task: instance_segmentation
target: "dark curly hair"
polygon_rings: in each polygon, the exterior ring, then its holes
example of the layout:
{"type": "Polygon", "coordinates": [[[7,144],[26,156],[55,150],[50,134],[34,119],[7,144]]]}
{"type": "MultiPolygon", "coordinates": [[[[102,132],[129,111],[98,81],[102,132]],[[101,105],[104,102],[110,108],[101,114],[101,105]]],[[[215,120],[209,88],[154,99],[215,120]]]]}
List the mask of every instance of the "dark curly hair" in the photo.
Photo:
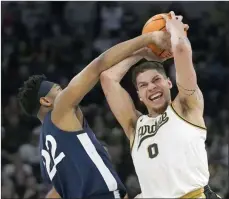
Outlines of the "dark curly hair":
{"type": "Polygon", "coordinates": [[[46,80],[47,78],[44,76],[46,75],[34,75],[30,77],[29,78],[28,80],[24,82],[23,87],[19,88],[18,98],[19,104],[22,109],[26,115],[32,116],[36,116],[40,106],[40,103],[38,97],[38,92],[42,81],[46,80]]]}

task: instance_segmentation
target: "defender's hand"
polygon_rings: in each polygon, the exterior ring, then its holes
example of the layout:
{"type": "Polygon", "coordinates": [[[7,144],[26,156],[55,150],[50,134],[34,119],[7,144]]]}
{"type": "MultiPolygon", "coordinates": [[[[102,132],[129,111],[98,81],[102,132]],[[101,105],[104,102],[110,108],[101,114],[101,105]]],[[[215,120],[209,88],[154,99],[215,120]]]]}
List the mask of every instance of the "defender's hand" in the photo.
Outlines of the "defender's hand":
{"type": "Polygon", "coordinates": [[[143,48],[135,52],[134,55],[139,56],[141,56],[141,58],[145,58],[146,60],[151,61],[163,62],[169,58],[170,57],[166,58],[163,59],[155,55],[150,48],[146,47],[144,48],[143,48]]]}
{"type": "Polygon", "coordinates": [[[154,31],[152,34],[152,43],[156,44],[159,48],[169,51],[171,50],[171,37],[170,33],[163,31],[154,31]]]}

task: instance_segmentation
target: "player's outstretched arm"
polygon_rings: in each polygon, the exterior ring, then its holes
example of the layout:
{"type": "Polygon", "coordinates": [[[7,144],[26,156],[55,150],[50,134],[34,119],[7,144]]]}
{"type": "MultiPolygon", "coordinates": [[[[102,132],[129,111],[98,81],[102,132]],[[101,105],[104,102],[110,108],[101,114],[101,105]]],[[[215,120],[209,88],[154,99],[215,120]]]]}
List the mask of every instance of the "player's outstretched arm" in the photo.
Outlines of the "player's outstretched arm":
{"type": "Polygon", "coordinates": [[[111,48],[94,60],[85,68],[77,75],[71,80],[69,84],[60,94],[55,100],[54,109],[52,113],[52,118],[56,124],[57,123],[67,114],[65,113],[74,112],[74,108],[82,99],[92,88],[97,82],[101,73],[109,68],[113,65],[118,63],[130,55],[137,50],[141,48],[146,46],[151,43],[162,42],[154,38],[161,35],[163,36],[157,38],[163,40],[164,40],[169,36],[159,31],[156,33],[150,33],[142,35],[130,40],[121,43],[111,48]]]}
{"type": "Polygon", "coordinates": [[[164,16],[166,20],[166,26],[167,30],[171,35],[171,42],[174,59],[176,70],[176,80],[179,93],[177,97],[179,101],[184,102],[188,109],[200,111],[202,115],[204,106],[203,101],[203,96],[198,86],[196,73],[193,65],[192,56],[192,48],[188,38],[183,30],[188,28],[188,26],[182,23],[182,16],[175,16],[174,12],[171,12],[172,19],[168,19],[168,17],[164,16]]]}

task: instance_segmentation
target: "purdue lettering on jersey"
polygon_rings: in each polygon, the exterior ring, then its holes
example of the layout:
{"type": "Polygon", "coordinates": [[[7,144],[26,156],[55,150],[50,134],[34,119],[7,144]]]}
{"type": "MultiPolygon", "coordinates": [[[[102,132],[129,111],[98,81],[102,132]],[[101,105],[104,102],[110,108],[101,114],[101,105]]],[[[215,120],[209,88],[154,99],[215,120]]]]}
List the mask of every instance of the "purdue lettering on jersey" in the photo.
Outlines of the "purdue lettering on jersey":
{"type": "Polygon", "coordinates": [[[153,136],[158,132],[159,128],[163,126],[169,119],[169,117],[168,117],[166,112],[162,114],[159,118],[159,119],[154,122],[154,124],[150,125],[145,125],[141,126],[138,130],[138,137],[139,141],[138,148],[139,148],[142,142],[146,139],[153,136]]]}
{"type": "Polygon", "coordinates": [[[181,119],[169,105],[164,113],[154,118],[144,115],[139,118],[136,125],[136,133],[132,147],[132,158],[142,191],[142,198],[179,198],[188,193],[208,185],[209,176],[207,155],[205,147],[206,134],[206,130],[192,125],[181,119]]]}

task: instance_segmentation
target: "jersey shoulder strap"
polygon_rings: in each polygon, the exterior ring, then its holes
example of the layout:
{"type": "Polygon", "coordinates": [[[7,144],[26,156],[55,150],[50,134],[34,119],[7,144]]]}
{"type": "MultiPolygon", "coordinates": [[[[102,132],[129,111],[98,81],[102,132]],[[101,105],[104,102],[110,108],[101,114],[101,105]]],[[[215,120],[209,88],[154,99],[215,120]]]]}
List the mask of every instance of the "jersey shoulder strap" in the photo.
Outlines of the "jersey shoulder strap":
{"type": "Polygon", "coordinates": [[[140,115],[137,120],[135,125],[134,132],[134,137],[132,143],[130,143],[130,147],[131,153],[135,142],[135,138],[137,133],[137,131],[139,124],[143,119],[145,115],[140,115]]]}

